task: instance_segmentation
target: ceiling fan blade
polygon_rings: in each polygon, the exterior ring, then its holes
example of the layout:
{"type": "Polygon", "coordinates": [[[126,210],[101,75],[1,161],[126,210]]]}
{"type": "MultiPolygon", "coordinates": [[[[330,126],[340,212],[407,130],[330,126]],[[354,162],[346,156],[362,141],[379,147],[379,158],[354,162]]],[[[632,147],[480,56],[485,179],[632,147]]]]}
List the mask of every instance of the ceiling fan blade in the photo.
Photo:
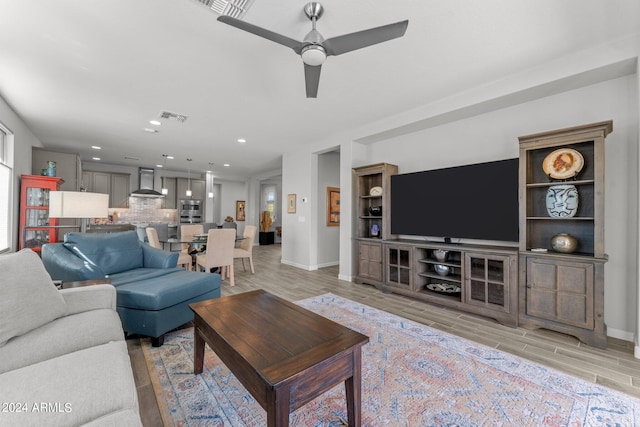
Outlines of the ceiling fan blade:
{"type": "Polygon", "coordinates": [[[304,64],[305,75],[306,95],[307,98],[316,98],[317,96],[321,70],[321,65],[316,66],[312,66],[304,64]]]}
{"type": "Polygon", "coordinates": [[[327,39],[322,44],[328,55],[338,55],[401,37],[404,35],[408,25],[408,20],[404,20],[399,22],[369,29],[340,36],[327,39]]]}
{"type": "Polygon", "coordinates": [[[217,20],[224,23],[248,32],[293,49],[298,54],[300,54],[303,47],[304,47],[305,43],[298,41],[271,31],[246,22],[226,15],[222,15],[217,18],[217,20]]]}

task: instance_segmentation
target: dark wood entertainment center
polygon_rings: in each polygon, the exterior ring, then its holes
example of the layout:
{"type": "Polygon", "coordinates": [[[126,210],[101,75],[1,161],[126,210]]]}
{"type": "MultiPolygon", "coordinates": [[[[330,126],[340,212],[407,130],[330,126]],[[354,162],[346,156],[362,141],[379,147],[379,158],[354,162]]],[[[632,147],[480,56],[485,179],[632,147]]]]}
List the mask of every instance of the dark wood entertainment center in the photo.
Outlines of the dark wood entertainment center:
{"type": "Polygon", "coordinates": [[[518,247],[468,244],[456,244],[416,239],[401,239],[391,234],[390,177],[398,173],[397,165],[382,163],[352,169],[355,180],[354,205],[357,211],[354,240],[357,251],[355,282],[370,284],[385,292],[393,292],[424,301],[455,308],[493,318],[506,325],[549,329],[575,336],[588,345],[606,348],[606,326],[604,322],[604,264],[607,259],[604,249],[604,139],[612,130],[612,121],[607,121],[520,137],[519,217],[520,239],[518,247]],[[568,180],[553,180],[542,171],[542,163],[549,154],[558,148],[576,149],[584,158],[584,166],[579,174],[568,180]],[[579,193],[579,207],[575,216],[556,218],[547,214],[545,202],[549,188],[558,184],[573,184],[579,193]],[[579,241],[576,253],[562,253],[552,250],[550,239],[560,233],[570,233],[579,241]],[[381,187],[382,191],[371,192],[372,187],[381,187]]]}

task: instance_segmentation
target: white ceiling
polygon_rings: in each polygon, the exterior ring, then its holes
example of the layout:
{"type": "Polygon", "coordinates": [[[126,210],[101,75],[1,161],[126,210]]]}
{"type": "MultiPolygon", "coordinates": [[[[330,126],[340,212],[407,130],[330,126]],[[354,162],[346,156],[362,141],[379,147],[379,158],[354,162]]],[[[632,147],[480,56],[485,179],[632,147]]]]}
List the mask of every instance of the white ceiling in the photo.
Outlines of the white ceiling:
{"type": "MultiPolygon", "coordinates": [[[[205,171],[213,161],[215,175],[233,179],[279,169],[282,153],[419,106],[608,41],[636,33],[640,22],[640,0],[395,0],[323,0],[325,12],[317,28],[327,38],[407,19],[409,24],[405,37],[328,59],[323,66],[317,100],[305,98],[303,66],[299,57],[290,49],[216,21],[217,16],[195,0],[60,0],[54,1],[0,0],[0,94],[17,112],[46,147],[77,151],[85,161],[96,155],[91,145],[104,147],[98,155],[107,163],[152,167],[163,162],[162,153],[176,156],[167,167],[187,170],[187,158],[193,158],[191,169],[205,171]],[[142,131],[163,110],[189,116],[184,123],[165,120],[156,135],[142,131]],[[239,145],[236,138],[246,138],[247,144],[239,145]],[[125,160],[126,155],[140,160],[125,160]]],[[[244,20],[301,41],[311,26],[303,12],[304,1],[255,0],[244,20]]]]}

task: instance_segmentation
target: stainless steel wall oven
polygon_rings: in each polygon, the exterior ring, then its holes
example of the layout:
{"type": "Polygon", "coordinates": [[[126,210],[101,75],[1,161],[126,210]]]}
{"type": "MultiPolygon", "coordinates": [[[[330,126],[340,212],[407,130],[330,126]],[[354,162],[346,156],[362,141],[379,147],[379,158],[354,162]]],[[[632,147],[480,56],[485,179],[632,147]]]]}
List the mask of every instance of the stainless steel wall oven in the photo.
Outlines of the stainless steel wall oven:
{"type": "Polygon", "coordinates": [[[179,209],[180,223],[202,223],[202,200],[198,199],[183,199],[179,201],[179,209]]]}

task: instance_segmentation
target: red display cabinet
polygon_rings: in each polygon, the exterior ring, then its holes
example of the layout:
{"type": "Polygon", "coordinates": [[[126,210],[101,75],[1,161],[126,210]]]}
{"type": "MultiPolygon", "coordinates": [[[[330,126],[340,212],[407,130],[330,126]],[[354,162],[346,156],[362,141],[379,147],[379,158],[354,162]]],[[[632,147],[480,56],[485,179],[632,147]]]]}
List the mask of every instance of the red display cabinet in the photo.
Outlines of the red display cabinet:
{"type": "Polygon", "coordinates": [[[19,249],[29,248],[36,252],[40,252],[42,244],[57,242],[58,232],[58,219],[54,218],[49,218],[49,191],[58,191],[64,182],[61,178],[55,177],[28,175],[21,175],[20,212],[20,240],[19,249]]]}

